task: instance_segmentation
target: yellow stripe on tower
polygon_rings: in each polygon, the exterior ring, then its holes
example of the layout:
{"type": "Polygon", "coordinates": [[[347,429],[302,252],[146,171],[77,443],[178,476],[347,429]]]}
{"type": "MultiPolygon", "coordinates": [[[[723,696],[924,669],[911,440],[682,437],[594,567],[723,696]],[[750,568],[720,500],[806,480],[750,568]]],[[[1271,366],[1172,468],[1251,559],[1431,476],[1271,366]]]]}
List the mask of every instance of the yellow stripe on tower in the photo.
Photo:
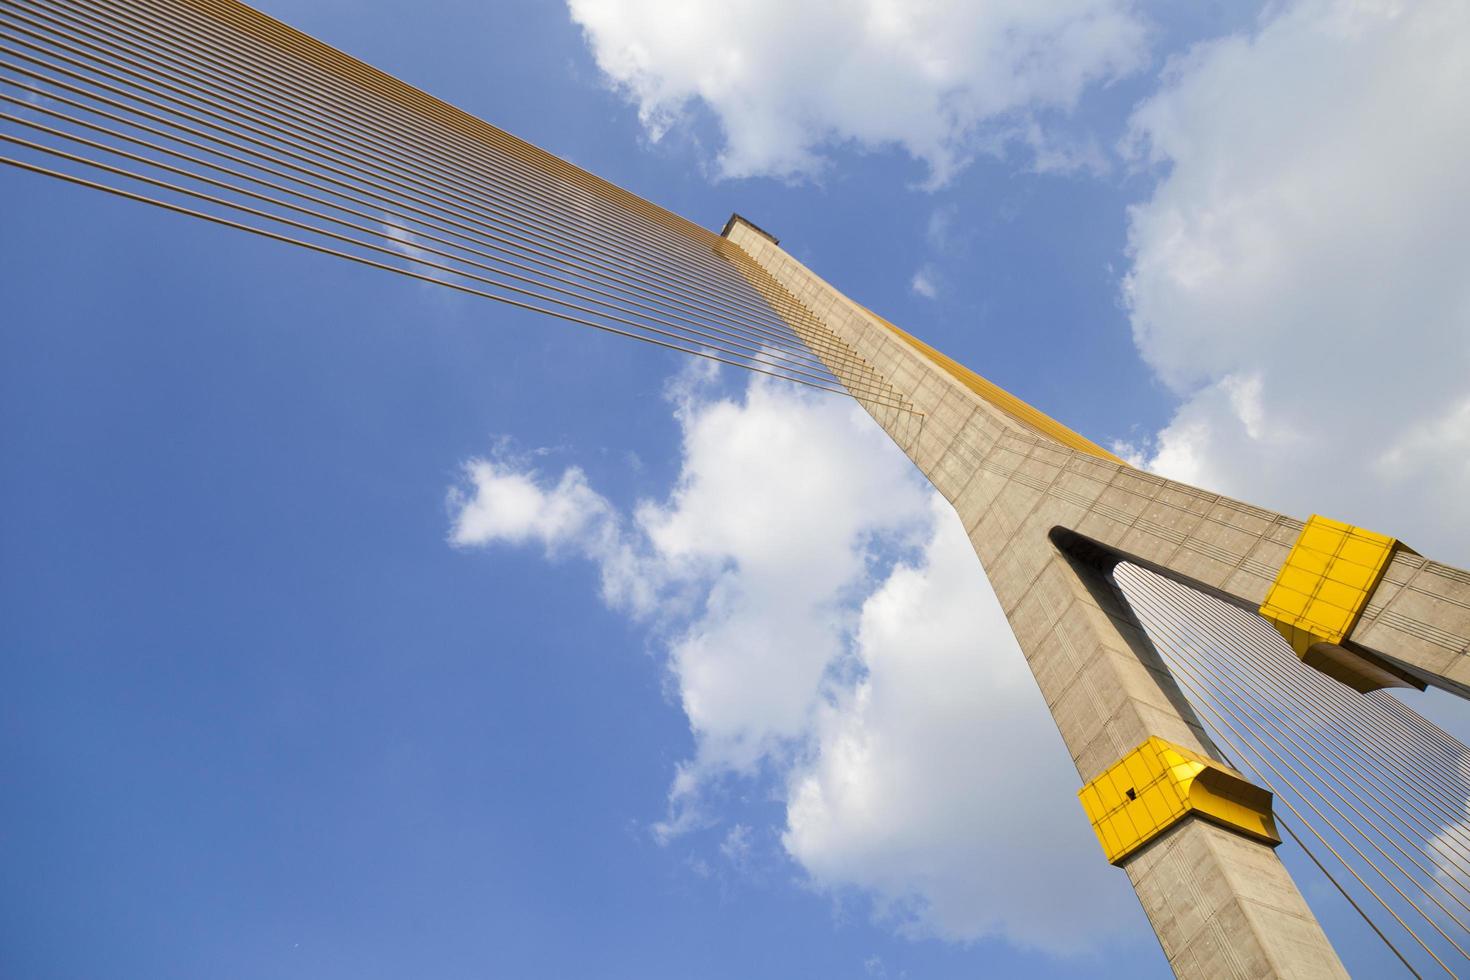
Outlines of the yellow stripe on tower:
{"type": "Polygon", "coordinates": [[[919,340],[865,307],[865,312],[935,362],[982,399],[1024,425],[1050,437],[1070,448],[1116,463],[1126,463],[1122,459],[974,372],[970,369],[919,340]]]}

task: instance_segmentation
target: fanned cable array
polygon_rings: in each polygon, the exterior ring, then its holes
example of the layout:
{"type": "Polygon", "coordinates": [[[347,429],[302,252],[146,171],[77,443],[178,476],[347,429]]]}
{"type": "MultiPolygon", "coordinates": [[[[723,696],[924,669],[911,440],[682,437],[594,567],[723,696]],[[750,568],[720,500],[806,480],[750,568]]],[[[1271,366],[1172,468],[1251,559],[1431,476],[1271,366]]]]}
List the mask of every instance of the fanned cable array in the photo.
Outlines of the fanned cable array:
{"type": "Polygon", "coordinates": [[[0,0],[0,163],[581,325],[828,391],[853,394],[871,406],[905,413],[913,408],[781,286],[730,242],[233,0],[0,0]]]}
{"type": "Polygon", "coordinates": [[[1275,793],[1275,811],[1286,838],[1294,840],[1414,975],[1461,975],[1470,965],[1470,748],[1383,690],[1363,695],[1303,664],[1279,633],[1260,617],[1126,562],[1115,569],[1115,581],[1217,746],[1243,775],[1275,793]]]}

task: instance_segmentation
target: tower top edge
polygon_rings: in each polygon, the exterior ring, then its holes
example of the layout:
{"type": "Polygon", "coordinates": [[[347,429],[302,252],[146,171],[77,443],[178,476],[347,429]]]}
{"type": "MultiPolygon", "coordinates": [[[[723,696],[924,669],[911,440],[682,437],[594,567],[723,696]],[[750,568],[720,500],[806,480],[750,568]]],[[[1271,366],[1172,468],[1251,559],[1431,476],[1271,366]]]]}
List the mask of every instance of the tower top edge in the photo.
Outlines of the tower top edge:
{"type": "Polygon", "coordinates": [[[728,238],[731,231],[737,223],[742,224],[771,241],[774,244],[779,245],[779,239],[768,231],[736,212],[732,212],[721,232],[721,237],[728,238]]]}

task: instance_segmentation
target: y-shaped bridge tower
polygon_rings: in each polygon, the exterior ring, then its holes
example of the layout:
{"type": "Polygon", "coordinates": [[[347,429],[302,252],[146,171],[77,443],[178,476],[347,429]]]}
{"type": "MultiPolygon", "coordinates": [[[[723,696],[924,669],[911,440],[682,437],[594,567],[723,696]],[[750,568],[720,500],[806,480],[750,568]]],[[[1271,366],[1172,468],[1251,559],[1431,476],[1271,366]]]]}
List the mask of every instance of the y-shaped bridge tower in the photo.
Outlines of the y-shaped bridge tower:
{"type": "Polygon", "coordinates": [[[1229,769],[1111,576],[1118,563],[1130,562],[1273,620],[1304,660],[1361,692],[1385,686],[1436,686],[1464,695],[1470,671],[1470,574],[1426,559],[1386,537],[1318,517],[1302,521],[1140,471],[850,300],[786,253],[768,233],[735,215],[723,234],[780,284],[785,295],[772,300],[799,303],[921,416],[923,421],[852,392],[958,512],[1086,787],[1082,798],[1109,858],[1126,871],[1177,974],[1195,976],[1328,976],[1342,972],[1337,957],[1273,849],[1277,843],[1268,796],[1229,769]],[[1144,787],[1173,782],[1154,799],[1144,787]]]}

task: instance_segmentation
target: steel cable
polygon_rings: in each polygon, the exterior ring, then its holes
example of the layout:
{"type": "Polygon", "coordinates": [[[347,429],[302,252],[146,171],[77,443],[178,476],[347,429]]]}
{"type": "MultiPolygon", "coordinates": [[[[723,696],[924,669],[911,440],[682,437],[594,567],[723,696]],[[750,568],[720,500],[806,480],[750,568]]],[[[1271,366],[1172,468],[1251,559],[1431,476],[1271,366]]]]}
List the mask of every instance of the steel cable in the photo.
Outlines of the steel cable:
{"type": "MultiPolygon", "coordinates": [[[[298,245],[307,241],[257,226],[262,221],[332,243],[311,242],[320,253],[366,260],[361,264],[400,272],[399,261],[429,271],[414,277],[504,302],[519,295],[521,308],[572,314],[559,318],[682,352],[712,353],[714,360],[857,397],[878,408],[912,414],[912,405],[734,244],[606,183],[235,3],[184,2],[37,5],[7,0],[0,4],[1,83],[27,97],[0,96],[20,112],[0,115],[5,124],[31,129],[41,140],[0,135],[20,149],[224,211],[217,223],[298,245]],[[185,180],[177,184],[93,158],[93,152],[115,157],[185,180]],[[58,126],[27,118],[41,113],[58,126]]],[[[28,172],[75,177],[71,182],[199,217],[207,211],[8,156],[28,172]]]]}
{"type": "MultiPolygon", "coordinates": [[[[1412,846],[1417,842],[1391,826],[1392,818],[1373,807],[1379,818],[1389,820],[1388,826],[1367,816],[1353,801],[1353,793],[1345,792],[1325,769],[1311,766],[1313,755],[1302,753],[1294,762],[1289,743],[1283,740],[1286,734],[1272,715],[1246,685],[1233,684],[1213,670],[1211,658],[1202,657],[1194,662],[1195,669],[1205,676],[1215,690],[1232,690],[1235,704],[1255,721],[1254,731],[1265,736],[1276,748],[1271,748],[1261,743],[1262,748],[1282,765],[1342,820],[1352,825],[1375,852],[1386,861],[1464,932],[1467,927],[1454,912],[1444,906],[1427,885],[1382,848],[1369,834],[1362,832],[1364,825],[1377,832],[1378,837],[1392,847],[1420,872],[1433,875],[1433,871],[1419,863],[1420,858],[1389,838],[1393,833],[1412,846]],[[1338,803],[1350,810],[1357,821],[1342,810],[1338,803]]],[[[1431,882],[1468,912],[1470,907],[1435,877],[1431,882]]],[[[1432,846],[1432,840],[1415,833],[1424,846],[1432,846]]],[[[1450,937],[1445,936],[1460,952],[1470,958],[1450,937]]]]}
{"type": "MultiPolygon", "coordinates": [[[[291,83],[288,90],[281,90],[281,98],[270,100],[272,104],[265,108],[290,114],[319,123],[323,121],[319,114],[308,113],[304,114],[297,111],[297,107],[304,102],[304,94],[300,78],[290,79],[291,83]]],[[[408,170],[397,170],[398,176],[412,176],[417,172],[417,168],[425,166],[451,181],[463,181],[462,172],[447,171],[439,164],[446,155],[444,146],[427,145],[431,155],[427,157],[420,155],[415,158],[416,164],[411,164],[408,170]]],[[[218,71],[219,65],[215,65],[213,70],[202,83],[218,88],[225,87],[242,96],[245,101],[258,107],[262,105],[261,100],[253,97],[250,90],[228,83],[228,75],[218,71]]],[[[395,153],[395,146],[383,143],[379,135],[380,128],[370,126],[355,129],[366,138],[367,144],[360,140],[354,142],[359,146],[371,145],[385,149],[400,159],[404,159],[395,153]]],[[[155,36],[147,38],[139,38],[138,42],[146,45],[156,51],[160,40],[167,38],[167,31],[155,31],[155,36]]],[[[231,60],[230,67],[237,71],[240,65],[251,60],[255,53],[248,50],[239,51],[240,57],[231,60]]],[[[350,115],[363,116],[360,99],[357,103],[345,102],[340,105],[350,115]]],[[[706,264],[705,271],[706,275],[713,271],[728,275],[729,270],[719,266],[709,267],[707,256],[700,252],[695,256],[706,264]]],[[[169,77],[185,83],[195,91],[201,91],[197,86],[201,83],[199,79],[182,78],[176,73],[171,73],[169,77]]],[[[117,15],[120,4],[114,2],[105,10],[98,10],[99,16],[117,15]]],[[[155,16],[168,16],[163,5],[155,5],[147,8],[147,12],[155,16]]],[[[334,141],[334,133],[320,126],[314,126],[315,132],[327,138],[329,144],[334,141]]],[[[505,169],[503,165],[498,168],[492,168],[488,173],[491,177],[504,177],[505,169]]],[[[580,225],[571,230],[583,237],[590,231],[598,231],[580,225]]],[[[477,168],[481,161],[472,159],[460,158],[468,167],[477,168]]],[[[542,206],[538,211],[542,216],[561,217],[557,211],[549,212],[542,206]]],[[[702,282],[697,278],[684,284],[686,288],[693,286],[698,289],[702,282]]],[[[535,204],[535,200],[530,200],[525,194],[521,194],[519,203],[523,205],[527,203],[535,204]]],[[[413,141],[423,143],[411,129],[405,133],[413,141]]],[[[37,17],[55,22],[54,18],[42,13],[32,11],[37,17]]],[[[624,229],[620,235],[619,244],[626,244],[627,233],[624,229]]],[[[205,45],[196,49],[208,53],[215,46],[205,45]]],[[[229,38],[220,39],[217,34],[214,40],[229,44],[229,38]]],[[[136,57],[137,49],[133,48],[128,51],[130,56],[136,57]]],[[[176,58],[180,56],[176,47],[170,46],[176,58]]],[[[269,122],[269,114],[263,121],[258,114],[256,120],[269,122]]],[[[201,62],[196,62],[207,70],[210,66],[201,62]]],[[[53,8],[52,14],[63,13],[59,9],[53,8]]],[[[114,38],[99,38],[104,41],[114,41],[114,38]]],[[[95,50],[100,50],[94,45],[88,45],[95,50]]],[[[348,149],[349,157],[356,158],[348,149]]],[[[478,172],[487,173],[481,168],[478,172]]],[[[116,26],[115,18],[111,23],[116,26]]],[[[112,50],[121,50],[118,46],[112,50]]],[[[340,118],[332,121],[341,122],[340,118]]],[[[661,242],[659,247],[666,247],[661,242]]],[[[187,54],[181,56],[188,58],[187,54]]]]}
{"type": "MultiPolygon", "coordinates": [[[[1364,697],[1299,662],[1274,630],[1256,616],[1126,562],[1116,568],[1113,579],[1197,711],[1210,716],[1211,736],[1230,742],[1232,763],[1250,770],[1354,879],[1440,967],[1453,974],[1437,952],[1392,906],[1398,900],[1449,947],[1465,957],[1466,926],[1437,896],[1468,908],[1453,888],[1464,890],[1465,850],[1458,843],[1465,819],[1464,799],[1436,820],[1425,782],[1406,766],[1407,752],[1425,753],[1426,745],[1414,738],[1405,719],[1415,714],[1406,708],[1389,724],[1355,725],[1350,719],[1371,715],[1377,721],[1389,696],[1364,697]],[[1389,887],[1391,895],[1382,894],[1358,873],[1359,865],[1389,887]],[[1353,853],[1348,857],[1327,840],[1319,826],[1353,853]],[[1402,889],[1407,888],[1429,900],[1423,907],[1402,889]],[[1405,858],[1398,862],[1384,846],[1405,858]]],[[[1295,836],[1311,860],[1372,924],[1372,920],[1300,836],[1295,836]]],[[[1374,930],[1403,962],[1404,956],[1374,924],[1374,930]]],[[[1453,747],[1452,737],[1443,732],[1437,751],[1453,747]]],[[[1451,784],[1467,790],[1463,772],[1451,784]]]]}

